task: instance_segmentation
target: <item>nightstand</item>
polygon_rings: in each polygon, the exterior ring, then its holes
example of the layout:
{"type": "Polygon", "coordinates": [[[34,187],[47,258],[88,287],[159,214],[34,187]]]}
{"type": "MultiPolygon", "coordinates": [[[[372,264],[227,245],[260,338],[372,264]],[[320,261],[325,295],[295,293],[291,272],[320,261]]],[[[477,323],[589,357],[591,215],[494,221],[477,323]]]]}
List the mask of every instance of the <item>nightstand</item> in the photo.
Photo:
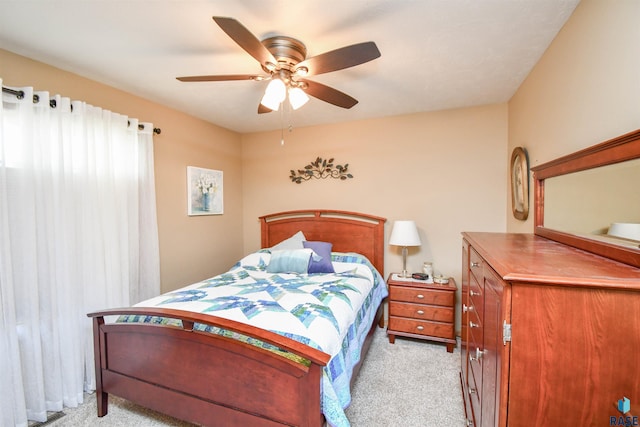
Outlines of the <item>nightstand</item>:
{"type": "Polygon", "coordinates": [[[456,343],[455,336],[455,297],[457,288],[454,279],[449,277],[449,283],[445,284],[428,283],[410,278],[403,278],[396,274],[391,274],[387,281],[389,292],[389,321],[387,332],[389,342],[393,344],[396,336],[401,336],[447,343],[447,352],[453,352],[456,343]]]}

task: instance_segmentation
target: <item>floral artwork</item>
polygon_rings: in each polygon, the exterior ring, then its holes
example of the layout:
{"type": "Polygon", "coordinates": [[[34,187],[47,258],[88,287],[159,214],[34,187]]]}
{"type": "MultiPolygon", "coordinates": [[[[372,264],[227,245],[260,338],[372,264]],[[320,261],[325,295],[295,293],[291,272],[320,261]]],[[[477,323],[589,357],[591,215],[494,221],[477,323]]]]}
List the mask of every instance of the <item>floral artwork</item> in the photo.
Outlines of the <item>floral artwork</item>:
{"type": "Polygon", "coordinates": [[[220,171],[189,166],[187,168],[188,192],[188,216],[223,214],[223,172],[220,171]]]}
{"type": "Polygon", "coordinates": [[[312,178],[320,179],[333,178],[343,180],[353,178],[352,174],[348,172],[348,164],[342,165],[334,165],[334,158],[322,159],[321,157],[317,157],[315,161],[313,161],[302,169],[294,170],[290,171],[290,178],[292,182],[299,184],[312,178]]]}

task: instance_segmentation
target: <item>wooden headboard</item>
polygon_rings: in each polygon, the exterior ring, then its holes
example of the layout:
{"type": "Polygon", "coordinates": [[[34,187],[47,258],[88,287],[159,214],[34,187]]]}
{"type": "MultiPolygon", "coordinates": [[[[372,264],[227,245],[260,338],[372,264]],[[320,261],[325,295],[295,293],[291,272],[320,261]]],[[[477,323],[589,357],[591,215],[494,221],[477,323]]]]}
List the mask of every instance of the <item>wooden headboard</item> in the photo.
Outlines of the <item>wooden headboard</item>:
{"type": "Polygon", "coordinates": [[[333,210],[297,210],[271,214],[259,217],[261,224],[261,248],[270,247],[290,237],[301,230],[309,241],[324,241],[333,243],[333,251],[340,252],[357,252],[367,257],[378,271],[384,275],[384,225],[386,218],[361,213],[333,210]]]}

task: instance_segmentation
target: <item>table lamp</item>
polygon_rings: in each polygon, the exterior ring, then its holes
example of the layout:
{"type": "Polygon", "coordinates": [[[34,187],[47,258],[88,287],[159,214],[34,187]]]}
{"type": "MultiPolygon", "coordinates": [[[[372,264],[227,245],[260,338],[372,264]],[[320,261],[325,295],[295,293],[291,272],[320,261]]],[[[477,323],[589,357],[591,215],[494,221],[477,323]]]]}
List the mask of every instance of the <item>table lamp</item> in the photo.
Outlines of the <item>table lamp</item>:
{"type": "Polygon", "coordinates": [[[406,266],[406,262],[408,246],[420,246],[421,243],[417,228],[414,221],[410,220],[402,220],[398,221],[395,221],[389,241],[389,245],[402,246],[403,263],[403,267],[401,276],[405,278],[409,277],[409,276],[406,266]]]}

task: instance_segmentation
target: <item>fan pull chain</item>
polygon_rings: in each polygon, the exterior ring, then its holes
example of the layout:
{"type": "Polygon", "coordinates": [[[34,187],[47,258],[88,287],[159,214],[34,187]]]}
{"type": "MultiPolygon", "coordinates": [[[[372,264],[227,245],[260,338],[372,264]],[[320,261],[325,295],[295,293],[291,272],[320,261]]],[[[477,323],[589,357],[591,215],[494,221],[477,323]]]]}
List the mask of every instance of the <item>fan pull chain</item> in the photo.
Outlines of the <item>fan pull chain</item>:
{"type": "Polygon", "coordinates": [[[281,131],[281,146],[284,146],[284,104],[281,109],[280,107],[281,131]]]}
{"type": "Polygon", "coordinates": [[[292,118],[293,111],[291,107],[288,102],[283,102],[280,109],[281,133],[281,146],[283,146],[285,141],[284,140],[285,116],[285,109],[287,109],[287,120],[289,123],[287,127],[288,132],[290,133],[293,131],[292,118]]]}

